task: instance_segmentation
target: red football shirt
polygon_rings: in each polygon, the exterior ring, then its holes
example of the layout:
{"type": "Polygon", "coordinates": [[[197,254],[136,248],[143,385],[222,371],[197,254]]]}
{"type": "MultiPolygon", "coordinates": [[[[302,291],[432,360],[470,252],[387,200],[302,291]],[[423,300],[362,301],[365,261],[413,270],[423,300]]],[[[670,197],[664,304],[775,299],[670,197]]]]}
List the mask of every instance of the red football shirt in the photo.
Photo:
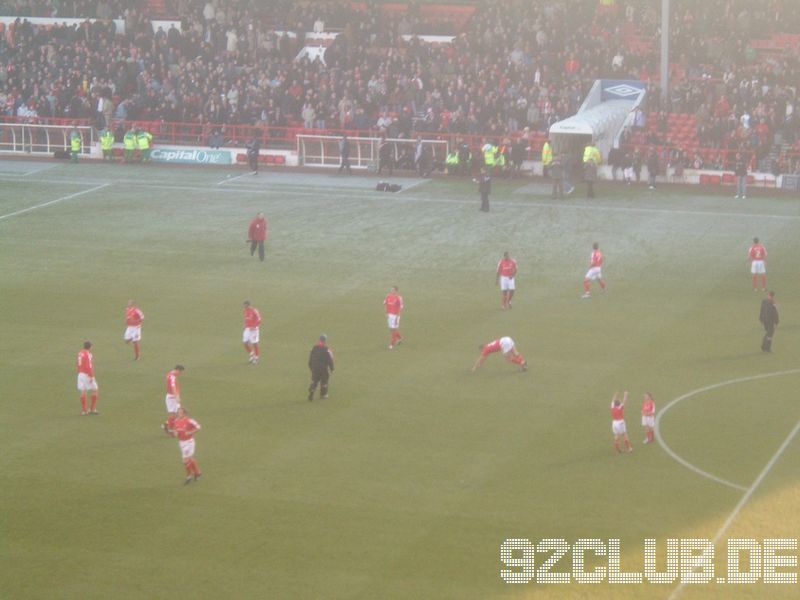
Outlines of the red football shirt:
{"type": "Polygon", "coordinates": [[[183,417],[175,420],[173,427],[176,437],[181,441],[186,441],[192,438],[194,433],[198,431],[201,428],[198,422],[188,417],[183,417]]]}
{"type": "Polygon", "coordinates": [[[93,355],[86,349],[81,349],[77,356],[77,373],[83,373],[91,377],[94,377],[93,368],[93,355]]]}
{"type": "Polygon", "coordinates": [[[655,403],[653,399],[648,399],[643,402],[642,409],[642,416],[651,416],[655,414],[655,403]]]}
{"type": "Polygon", "coordinates": [[[624,420],[624,405],[619,405],[615,406],[612,402],[611,406],[611,410],[612,420],[624,420]]]}
{"type": "Polygon", "coordinates": [[[386,306],[386,313],[389,314],[399,315],[403,308],[403,300],[401,295],[398,294],[388,293],[384,301],[384,305],[386,306]]]}
{"type": "Polygon", "coordinates": [[[126,307],[126,322],[127,326],[140,326],[144,318],[142,311],[136,307],[126,307]]]}
{"type": "Polygon", "coordinates": [[[511,258],[507,259],[504,258],[499,261],[497,269],[497,274],[501,276],[510,277],[514,277],[516,273],[517,269],[517,264],[515,260],[511,258]]]}
{"type": "Polygon", "coordinates": [[[767,254],[765,247],[761,243],[757,244],[754,244],[750,247],[749,252],[749,258],[752,260],[763,260],[766,258],[767,254]]]}
{"type": "Polygon", "coordinates": [[[180,396],[180,388],[178,378],[180,371],[173,369],[168,372],[165,379],[166,387],[166,393],[169,395],[180,396]]]}
{"type": "Polygon", "coordinates": [[[245,307],[243,312],[244,316],[244,328],[254,328],[258,327],[261,321],[260,312],[256,308],[252,307],[245,307]]]}
{"type": "Polygon", "coordinates": [[[590,267],[602,267],[603,263],[603,253],[599,250],[594,250],[591,255],[590,260],[590,267]]]}
{"type": "Polygon", "coordinates": [[[267,222],[266,218],[260,218],[256,217],[250,222],[248,233],[248,239],[254,241],[263,241],[266,239],[267,231],[267,222]]]}

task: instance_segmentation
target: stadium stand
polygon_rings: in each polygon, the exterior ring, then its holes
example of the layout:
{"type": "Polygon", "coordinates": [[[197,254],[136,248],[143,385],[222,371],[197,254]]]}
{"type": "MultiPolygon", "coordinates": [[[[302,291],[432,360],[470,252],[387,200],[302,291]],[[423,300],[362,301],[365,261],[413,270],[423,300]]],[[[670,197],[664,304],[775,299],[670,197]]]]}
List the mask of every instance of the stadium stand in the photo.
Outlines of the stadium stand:
{"type": "Polygon", "coordinates": [[[790,0],[755,3],[744,0],[672,1],[672,92],[663,106],[658,95],[658,12],[654,3],[643,0],[589,2],[584,0],[461,2],[402,2],[178,0],[138,0],[131,2],[99,0],[0,0],[0,15],[18,16],[0,34],[0,115],[7,119],[77,119],[100,127],[113,122],[146,121],[157,136],[185,134],[194,143],[204,143],[211,129],[220,128],[232,143],[243,143],[257,127],[272,143],[287,142],[298,132],[385,131],[389,137],[410,137],[421,131],[436,136],[461,136],[477,146],[482,138],[526,135],[537,152],[551,123],[574,113],[596,78],[640,79],[651,83],[644,115],[623,137],[623,152],[648,152],[654,145],[668,161],[727,167],[737,149],[751,153],[754,167],[775,172],[797,172],[800,167],[796,103],[800,63],[800,3],[790,0]],[[33,25],[25,16],[98,18],[78,25],[33,25]],[[322,61],[297,56],[308,45],[325,46],[322,61]],[[417,35],[454,36],[451,43],[429,43],[417,35]],[[154,18],[174,19],[180,26],[151,26],[154,18]],[[113,16],[125,20],[124,35],[107,20],[113,16]],[[314,38],[315,32],[330,34],[329,39],[314,38]]]}

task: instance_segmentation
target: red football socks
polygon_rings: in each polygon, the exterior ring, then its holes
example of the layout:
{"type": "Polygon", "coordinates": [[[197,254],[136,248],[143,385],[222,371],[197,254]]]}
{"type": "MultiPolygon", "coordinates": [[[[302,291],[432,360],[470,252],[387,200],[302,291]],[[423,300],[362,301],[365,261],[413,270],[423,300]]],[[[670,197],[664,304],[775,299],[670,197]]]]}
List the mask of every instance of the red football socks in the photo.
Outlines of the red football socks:
{"type": "Polygon", "coordinates": [[[140,356],[140,346],[139,342],[133,342],[133,345],[135,357],[137,360],[140,356]]]}
{"type": "Polygon", "coordinates": [[[95,411],[98,397],[98,393],[93,393],[91,397],[91,406],[90,408],[93,413],[95,411]]]}
{"type": "Polygon", "coordinates": [[[86,413],[87,407],[87,397],[85,393],[82,393],[80,397],[81,406],[82,412],[86,413]]]}
{"type": "Polygon", "coordinates": [[[246,351],[250,354],[253,352],[249,343],[245,343],[243,344],[246,351]]]}
{"type": "Polygon", "coordinates": [[[258,344],[253,344],[253,351],[255,356],[258,357],[260,353],[259,346],[258,344]]]}

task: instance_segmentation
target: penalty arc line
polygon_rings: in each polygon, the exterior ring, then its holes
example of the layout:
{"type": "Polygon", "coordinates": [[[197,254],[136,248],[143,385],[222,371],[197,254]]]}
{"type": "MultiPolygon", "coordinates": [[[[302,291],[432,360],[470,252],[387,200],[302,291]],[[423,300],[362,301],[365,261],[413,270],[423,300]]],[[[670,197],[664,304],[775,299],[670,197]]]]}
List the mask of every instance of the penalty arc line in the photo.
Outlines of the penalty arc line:
{"type": "Polygon", "coordinates": [[[111,183],[104,183],[82,191],[71,194],[46,202],[23,209],[2,215],[0,215],[0,220],[8,219],[8,218],[29,212],[37,209],[42,208],[61,202],[94,192],[103,189],[112,185],[111,183]]]}
{"type": "MultiPolygon", "coordinates": [[[[781,445],[761,472],[744,494],[726,520],[717,532],[711,542],[711,547],[715,546],[736,518],[742,509],[750,499],[763,480],[795,437],[800,429],[800,419],[781,445]]],[[[682,581],[670,595],[668,600],[673,600],[677,598],[685,585],[682,581]]],[[[706,551],[703,554],[705,557],[706,551]]]]}
{"type": "Polygon", "coordinates": [[[732,379],[695,389],[672,400],[657,414],[654,429],[656,440],[665,452],[675,461],[692,471],[704,477],[740,491],[747,491],[747,487],[737,484],[716,476],[701,469],[674,452],[665,441],[660,430],[661,419],[669,410],[682,401],[708,391],[731,385],[772,377],[800,373],[800,368],[732,379]]]}

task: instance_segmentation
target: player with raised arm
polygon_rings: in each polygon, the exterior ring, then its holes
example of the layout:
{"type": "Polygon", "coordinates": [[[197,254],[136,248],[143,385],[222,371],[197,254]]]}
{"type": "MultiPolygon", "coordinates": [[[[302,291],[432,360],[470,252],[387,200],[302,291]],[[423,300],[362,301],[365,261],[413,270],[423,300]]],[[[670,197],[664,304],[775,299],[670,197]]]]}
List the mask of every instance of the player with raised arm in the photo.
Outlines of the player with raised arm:
{"type": "Polygon", "coordinates": [[[504,336],[489,343],[479,345],[480,354],[472,368],[473,372],[483,365],[489,355],[497,352],[501,352],[507,361],[519,366],[521,371],[526,371],[528,363],[516,348],[514,340],[508,336],[504,336]]]}
{"type": "Polygon", "coordinates": [[[82,348],[77,355],[77,387],[80,393],[81,415],[97,415],[96,405],[98,398],[98,386],[94,375],[93,364],[93,356],[90,350],[93,344],[89,341],[85,341],[82,348]],[[87,413],[87,393],[91,391],[91,403],[89,411],[87,413]]]}
{"type": "Polygon", "coordinates": [[[512,307],[511,302],[515,292],[515,276],[517,273],[517,264],[515,260],[511,258],[507,250],[498,263],[496,274],[496,285],[499,285],[501,289],[501,309],[509,309],[512,307]]]}
{"type": "Polygon", "coordinates": [[[389,348],[391,351],[402,342],[403,338],[399,331],[399,326],[401,314],[404,307],[402,296],[399,293],[398,286],[392,286],[383,303],[386,311],[388,327],[390,329],[391,337],[389,348]]]}
{"type": "Polygon", "coordinates": [[[138,361],[140,358],[141,329],[144,316],[142,312],[136,305],[135,301],[130,299],[126,308],[126,329],[124,333],[124,341],[128,344],[132,343],[134,351],[134,360],[138,361]]]}
{"type": "Polygon", "coordinates": [[[602,269],[604,258],[602,253],[599,248],[599,244],[596,242],[592,245],[593,250],[590,257],[590,267],[585,276],[583,283],[584,292],[582,298],[591,298],[591,281],[598,281],[602,292],[606,291],[606,285],[602,275],[602,269]]]}
{"type": "Polygon", "coordinates": [[[625,448],[626,452],[632,452],[632,447],[627,434],[624,416],[624,407],[628,397],[628,391],[625,391],[621,402],[618,398],[618,392],[614,393],[611,404],[612,426],[612,432],[614,436],[614,447],[617,452],[622,452],[620,445],[620,440],[624,440],[625,448]]]}
{"type": "Polygon", "coordinates": [[[194,458],[195,448],[195,443],[193,435],[202,428],[199,423],[190,417],[184,408],[179,406],[174,424],[174,434],[178,439],[180,449],[184,466],[187,473],[184,485],[188,484],[201,478],[202,474],[194,458]]]}
{"type": "Polygon", "coordinates": [[[763,244],[761,244],[758,237],[754,237],[753,243],[749,249],[749,260],[751,263],[751,270],[753,291],[758,291],[758,276],[761,276],[762,291],[766,291],[767,287],[767,281],[765,261],[767,256],[767,252],[763,244]]]}
{"type": "Polygon", "coordinates": [[[643,403],[641,412],[642,416],[642,425],[645,430],[645,438],[643,442],[645,445],[654,441],[655,413],[655,403],[652,396],[649,392],[645,392],[643,399],[643,403]]]}
{"type": "Polygon", "coordinates": [[[261,317],[260,312],[256,308],[252,306],[249,300],[245,300],[243,304],[243,317],[244,321],[243,338],[243,344],[245,349],[249,355],[249,362],[256,365],[260,356],[259,344],[260,338],[260,329],[261,317]]]}
{"type": "Polygon", "coordinates": [[[183,365],[177,364],[173,369],[168,372],[165,378],[165,385],[166,389],[165,402],[168,416],[166,422],[162,424],[162,429],[169,435],[174,435],[174,425],[178,411],[181,406],[179,376],[185,369],[183,365]]]}

